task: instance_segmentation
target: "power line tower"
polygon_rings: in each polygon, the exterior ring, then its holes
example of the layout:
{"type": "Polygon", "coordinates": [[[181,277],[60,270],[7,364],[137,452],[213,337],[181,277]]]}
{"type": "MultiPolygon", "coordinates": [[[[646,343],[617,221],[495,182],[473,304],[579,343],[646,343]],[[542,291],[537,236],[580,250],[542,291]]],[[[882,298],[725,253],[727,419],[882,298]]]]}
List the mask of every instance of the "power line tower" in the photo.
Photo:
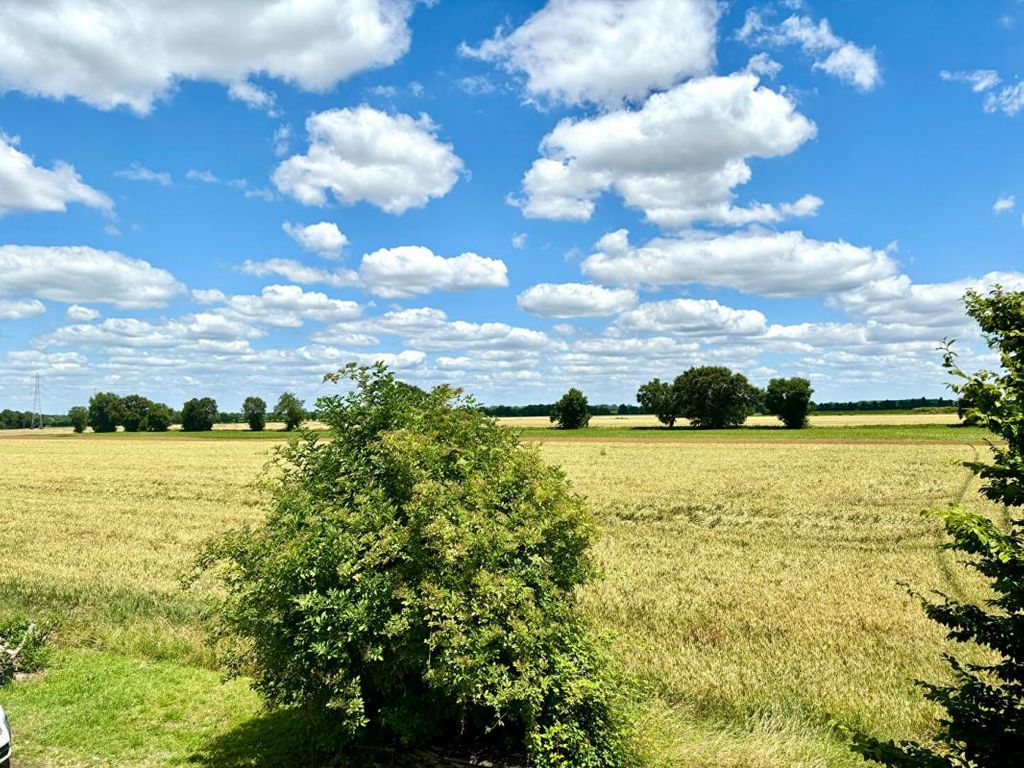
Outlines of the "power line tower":
{"type": "Polygon", "coordinates": [[[30,427],[33,429],[37,428],[42,429],[44,425],[42,410],[42,379],[41,375],[37,373],[34,378],[32,419],[30,427]]]}

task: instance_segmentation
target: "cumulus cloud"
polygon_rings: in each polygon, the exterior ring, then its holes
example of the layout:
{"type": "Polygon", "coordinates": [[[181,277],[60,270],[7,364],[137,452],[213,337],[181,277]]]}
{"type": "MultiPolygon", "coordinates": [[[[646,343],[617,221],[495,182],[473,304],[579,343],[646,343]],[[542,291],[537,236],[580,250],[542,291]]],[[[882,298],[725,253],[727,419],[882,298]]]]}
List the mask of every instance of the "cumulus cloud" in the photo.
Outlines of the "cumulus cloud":
{"type": "Polygon", "coordinates": [[[805,54],[814,58],[813,66],[862,91],[870,91],[881,84],[881,72],[874,50],[865,49],[836,35],[832,30],[828,19],[821,19],[816,23],[807,16],[793,15],[778,24],[767,23],[759,10],[749,9],[746,14],[743,26],[737,33],[737,38],[752,45],[768,45],[781,46],[793,44],[798,45],[805,54]]]}
{"type": "Polygon", "coordinates": [[[733,206],[733,189],[752,178],[748,158],[788,155],[816,134],[815,124],[797,112],[791,99],[759,84],[757,76],[740,72],[730,76],[695,79],[653,96],[639,110],[620,110],[591,118],[562,120],[541,143],[542,156],[523,177],[524,200],[518,201],[527,217],[589,221],[597,198],[606,191],[615,191],[630,206],[643,210],[648,220],[665,227],[684,227],[701,220],[730,225],[778,221],[788,216],[814,214],[822,200],[808,195],[786,206],[758,205],[747,208],[733,206]]]}
{"type": "Polygon", "coordinates": [[[207,0],[181,0],[170,4],[156,0],[138,0],[130,4],[75,0],[11,0],[0,5],[0,88],[59,99],[72,96],[103,110],[125,105],[140,115],[150,112],[155,100],[171,94],[179,80],[210,80],[230,85],[235,97],[255,101],[260,90],[248,81],[251,75],[272,76],[311,91],[325,91],[356,72],[393,63],[410,47],[408,20],[415,4],[410,0],[255,0],[219,4],[213,13],[207,0]]]}
{"type": "Polygon", "coordinates": [[[322,222],[305,226],[284,222],[283,230],[303,248],[320,256],[327,259],[337,259],[348,242],[348,238],[342,233],[336,224],[329,222],[322,222]]]}
{"type": "Polygon", "coordinates": [[[642,333],[720,334],[745,336],[763,333],[767,327],[766,317],[757,310],[734,309],[723,305],[713,300],[677,299],[645,303],[620,315],[615,324],[618,330],[642,333]]]}
{"type": "Polygon", "coordinates": [[[128,257],[117,252],[103,251],[81,246],[62,246],[54,247],[2,245],[0,249],[0,296],[27,295],[68,303],[106,303],[125,308],[161,307],[183,290],[183,286],[168,272],[145,261],[128,257]]]}
{"type": "Polygon", "coordinates": [[[504,287],[508,285],[507,268],[503,261],[486,257],[470,252],[447,258],[440,256],[423,246],[401,246],[393,248],[383,248],[363,256],[359,272],[363,285],[374,294],[387,298],[408,297],[437,290],[454,291],[483,288],[504,287]]]}
{"type": "Polygon", "coordinates": [[[79,322],[88,322],[96,319],[100,316],[100,312],[94,309],[76,304],[68,306],[66,313],[67,317],[71,320],[79,322]]]}
{"type": "Polygon", "coordinates": [[[252,323],[280,327],[300,327],[305,319],[312,319],[324,323],[335,323],[357,318],[361,313],[361,308],[356,302],[333,299],[321,292],[308,292],[295,285],[271,285],[263,288],[259,295],[235,295],[225,298],[224,303],[227,315],[241,317],[252,323]]]}
{"type": "Polygon", "coordinates": [[[306,265],[296,260],[288,259],[270,259],[263,261],[246,260],[239,268],[242,273],[258,276],[265,276],[276,275],[294,283],[305,284],[320,284],[338,288],[344,287],[357,286],[360,282],[358,274],[352,270],[344,269],[329,270],[306,265]]]}
{"type": "Polygon", "coordinates": [[[1014,116],[1024,108],[1024,82],[1018,82],[998,87],[1003,82],[997,71],[985,69],[952,72],[947,70],[940,71],[940,77],[947,82],[957,82],[969,85],[974,93],[984,93],[983,108],[986,113],[1002,112],[1009,116],[1014,116]]]}
{"type": "Polygon", "coordinates": [[[85,184],[73,166],[58,160],[51,170],[35,165],[33,158],[17,149],[20,139],[0,133],[0,215],[10,211],[65,211],[68,203],[79,203],[106,211],[111,211],[114,205],[108,196],[85,184]]]}
{"type": "Polygon", "coordinates": [[[895,275],[897,265],[887,252],[838,241],[821,241],[808,238],[801,232],[744,232],[710,237],[656,238],[639,247],[629,244],[627,230],[618,230],[603,237],[597,244],[597,251],[583,262],[582,271],[599,282],[627,285],[661,285],[699,283],[736,289],[745,293],[774,297],[788,297],[817,295],[852,289],[869,281],[895,275]]]}
{"type": "Polygon", "coordinates": [[[1012,195],[1006,195],[998,198],[993,205],[993,212],[997,214],[1012,211],[1015,206],[1015,197],[1012,195]]]}
{"type": "Polygon", "coordinates": [[[0,299],[0,320],[18,320],[41,314],[45,312],[45,307],[39,300],[33,299],[22,299],[12,300],[0,299]]]}
{"type": "Polygon", "coordinates": [[[306,153],[292,156],[281,163],[273,173],[273,181],[281,192],[290,195],[303,204],[322,206],[328,202],[328,191],[339,202],[349,205],[364,200],[389,213],[399,214],[410,208],[424,207],[431,198],[446,196],[456,182],[463,165],[450,146],[437,138],[438,126],[425,114],[417,118],[402,114],[389,114],[364,106],[355,108],[337,109],[314,114],[305,121],[310,144],[306,153]]]}
{"type": "Polygon", "coordinates": [[[538,316],[559,318],[582,317],[599,317],[612,315],[635,306],[638,300],[636,292],[631,289],[611,289],[589,284],[571,283],[556,284],[542,283],[533,286],[517,296],[517,305],[524,310],[538,316]]]}
{"type": "Polygon", "coordinates": [[[127,168],[117,171],[114,175],[128,180],[154,182],[162,186],[169,186],[171,183],[171,175],[166,172],[160,172],[154,171],[144,166],[137,161],[131,163],[127,168]]]}
{"type": "Polygon", "coordinates": [[[586,103],[614,106],[626,100],[642,100],[651,90],[668,88],[684,78],[709,73],[715,62],[716,25],[721,7],[712,0],[553,0],[508,35],[500,28],[493,37],[474,48],[464,44],[460,48],[461,54],[500,64],[510,72],[524,74],[526,94],[535,102],[545,101],[571,105],[586,103]]]}
{"type": "Polygon", "coordinates": [[[1000,85],[1001,79],[998,73],[994,70],[979,69],[977,70],[951,72],[947,70],[940,71],[940,77],[947,82],[959,82],[967,84],[971,87],[972,91],[980,93],[1000,85]]]}

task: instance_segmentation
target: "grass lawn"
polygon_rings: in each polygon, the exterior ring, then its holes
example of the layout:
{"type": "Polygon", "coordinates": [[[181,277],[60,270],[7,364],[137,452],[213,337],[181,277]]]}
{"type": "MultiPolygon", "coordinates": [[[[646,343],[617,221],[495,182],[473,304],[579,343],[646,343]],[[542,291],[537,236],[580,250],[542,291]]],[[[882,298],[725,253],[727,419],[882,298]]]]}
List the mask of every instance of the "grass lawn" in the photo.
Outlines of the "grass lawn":
{"type": "MultiPolygon", "coordinates": [[[[543,455],[566,471],[601,523],[598,553],[607,578],[581,596],[597,628],[611,635],[617,664],[637,689],[631,712],[638,744],[653,766],[698,766],[861,765],[837,735],[833,723],[863,727],[881,736],[927,737],[935,713],[910,680],[942,678],[942,633],[896,585],[898,580],[972,597],[980,587],[940,549],[941,525],[920,512],[961,498],[971,507],[988,511],[967,471],[952,462],[985,454],[978,433],[935,423],[813,428],[819,439],[770,428],[707,433],[690,430],[589,430],[582,438],[544,429],[543,455]]],[[[0,691],[15,727],[19,767],[192,765],[309,765],[297,720],[287,713],[267,715],[244,681],[223,682],[201,625],[209,597],[201,588],[183,592],[179,583],[196,551],[209,536],[260,518],[262,502],[253,482],[274,450],[270,439],[192,439],[169,435],[5,436],[0,432],[0,595],[0,618],[25,614],[53,628],[55,654],[47,672],[0,691]]]]}

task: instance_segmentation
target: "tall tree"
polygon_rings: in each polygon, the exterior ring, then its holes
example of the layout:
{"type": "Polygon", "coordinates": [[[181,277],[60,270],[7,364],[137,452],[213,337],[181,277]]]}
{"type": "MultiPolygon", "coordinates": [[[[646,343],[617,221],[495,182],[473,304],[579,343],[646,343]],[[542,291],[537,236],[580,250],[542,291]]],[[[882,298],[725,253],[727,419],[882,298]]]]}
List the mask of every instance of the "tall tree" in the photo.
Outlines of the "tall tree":
{"type": "Polygon", "coordinates": [[[559,429],[577,429],[584,428],[589,424],[590,414],[587,397],[578,389],[570,388],[561,399],[552,406],[549,415],[549,421],[557,423],[559,429]]]}
{"type": "Polygon", "coordinates": [[[94,432],[101,433],[115,432],[123,417],[122,398],[114,393],[106,392],[98,392],[91,397],[89,403],[89,424],[94,432]]]}
{"type": "Polygon", "coordinates": [[[265,428],[266,420],[266,404],[264,400],[257,396],[249,396],[244,400],[242,408],[244,419],[248,424],[251,431],[261,431],[265,428]]]}
{"type": "Polygon", "coordinates": [[[151,402],[145,419],[141,427],[142,430],[153,432],[163,432],[168,430],[173,421],[172,411],[167,404],[151,402]]]}
{"type": "Polygon", "coordinates": [[[760,400],[760,390],[749,383],[745,376],[722,366],[691,367],[677,378],[673,385],[679,402],[681,415],[687,418],[694,427],[718,429],[742,425],[746,418],[753,413],[760,400]]]}
{"type": "Polygon", "coordinates": [[[787,428],[794,429],[804,428],[807,424],[813,392],[810,382],[804,378],[795,377],[791,378],[773,378],[766,387],[764,402],[766,410],[769,414],[777,416],[787,428]]]}
{"type": "Polygon", "coordinates": [[[89,410],[83,406],[74,406],[69,410],[68,415],[69,420],[73,428],[75,433],[83,433],[89,422],[89,410]]]}
{"type": "Polygon", "coordinates": [[[968,414],[1000,439],[992,443],[992,463],[965,462],[984,481],[980,493],[1006,509],[1006,525],[956,506],[940,512],[952,541],[947,547],[966,556],[966,564],[987,578],[993,596],[976,605],[939,593],[937,600],[918,596],[928,616],[946,628],[948,640],[981,645],[991,652],[990,659],[969,661],[946,654],[952,672],[950,684],[921,683],[927,697],[946,710],[939,724],[934,745],[878,740],[862,734],[855,736],[854,749],[871,760],[903,768],[1018,768],[1024,764],[1024,518],[1019,511],[1024,501],[1024,292],[1010,292],[997,287],[986,296],[970,290],[965,297],[968,314],[978,322],[989,346],[999,354],[1002,371],[983,370],[970,376],[960,369],[950,341],[946,346],[945,367],[959,380],[950,387],[958,394],[970,393],[968,414]]]}
{"type": "Polygon", "coordinates": [[[132,394],[122,398],[121,403],[121,412],[122,410],[121,422],[126,432],[136,432],[146,427],[143,426],[146,419],[152,402],[143,396],[136,394],[132,394]]]}
{"type": "Polygon", "coordinates": [[[672,428],[680,414],[681,408],[677,392],[673,385],[656,378],[640,387],[637,393],[637,400],[646,412],[653,413],[661,423],[672,428]]]}
{"type": "Polygon", "coordinates": [[[218,412],[216,401],[209,397],[191,399],[184,404],[182,410],[182,431],[211,431],[217,418],[218,412]]]}
{"type": "Polygon", "coordinates": [[[280,397],[274,409],[274,417],[278,420],[284,422],[287,430],[291,431],[297,429],[305,418],[304,403],[294,393],[288,392],[284,392],[280,397]]]}

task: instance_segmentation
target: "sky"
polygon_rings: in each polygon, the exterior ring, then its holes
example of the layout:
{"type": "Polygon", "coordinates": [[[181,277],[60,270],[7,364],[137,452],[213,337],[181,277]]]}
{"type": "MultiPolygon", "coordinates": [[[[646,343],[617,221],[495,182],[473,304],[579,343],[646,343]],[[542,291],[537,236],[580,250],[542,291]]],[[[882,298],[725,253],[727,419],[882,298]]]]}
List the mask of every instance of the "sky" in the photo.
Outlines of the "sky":
{"type": "Polygon", "coordinates": [[[0,407],[31,409],[35,374],[42,376],[44,412],[58,413],[98,392],[137,393],[177,406],[190,397],[211,395],[228,411],[254,393],[272,402],[287,389],[310,401],[330,390],[322,375],[349,363],[382,360],[413,384],[454,383],[486,403],[551,402],[575,385],[594,402],[633,403],[638,385],[701,365],[728,365],[761,386],[775,376],[807,376],[819,401],[944,395],[939,339],[956,338],[966,368],[994,364],[959,301],[967,288],[1024,287],[1024,135],[1024,3],[863,0],[736,2],[687,0],[223,0],[214,7],[204,0],[6,0],[0,17],[0,407]]]}

